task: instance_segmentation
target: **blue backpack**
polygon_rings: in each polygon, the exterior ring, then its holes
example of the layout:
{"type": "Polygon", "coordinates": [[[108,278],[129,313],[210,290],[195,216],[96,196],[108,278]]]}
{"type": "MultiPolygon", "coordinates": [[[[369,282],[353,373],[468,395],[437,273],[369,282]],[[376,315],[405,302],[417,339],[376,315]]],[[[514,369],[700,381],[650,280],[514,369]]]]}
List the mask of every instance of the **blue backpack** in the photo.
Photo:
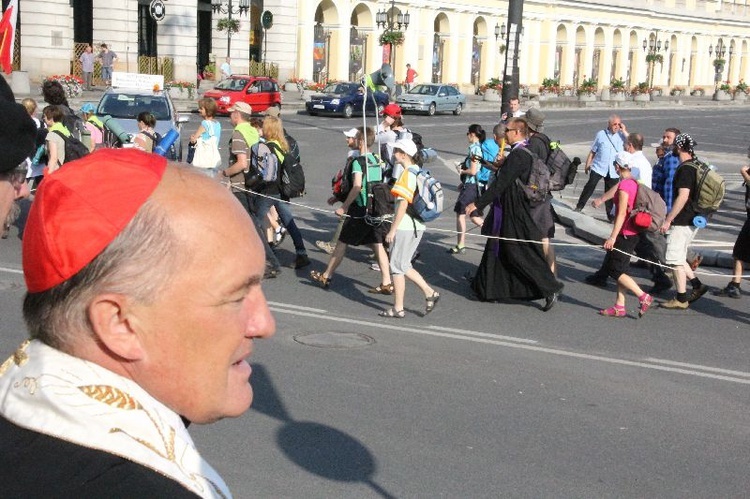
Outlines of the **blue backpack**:
{"type": "Polygon", "coordinates": [[[442,187],[439,181],[430,175],[430,171],[415,167],[410,167],[409,170],[416,175],[417,187],[413,200],[409,207],[410,215],[421,220],[423,222],[429,222],[438,218],[444,208],[444,197],[442,187]]]}

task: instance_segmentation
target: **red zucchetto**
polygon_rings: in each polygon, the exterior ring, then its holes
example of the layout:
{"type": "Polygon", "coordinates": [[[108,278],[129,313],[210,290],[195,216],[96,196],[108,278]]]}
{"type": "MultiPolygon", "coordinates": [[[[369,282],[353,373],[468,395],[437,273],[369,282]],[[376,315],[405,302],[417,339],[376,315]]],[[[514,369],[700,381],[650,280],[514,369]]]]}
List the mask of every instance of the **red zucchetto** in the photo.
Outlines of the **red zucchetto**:
{"type": "Polygon", "coordinates": [[[43,179],[33,201],[23,236],[23,269],[28,292],[37,293],[53,288],[73,276],[98,256],[121,232],[157,187],[165,171],[167,162],[164,157],[131,149],[102,149],[65,165],[43,179]]]}

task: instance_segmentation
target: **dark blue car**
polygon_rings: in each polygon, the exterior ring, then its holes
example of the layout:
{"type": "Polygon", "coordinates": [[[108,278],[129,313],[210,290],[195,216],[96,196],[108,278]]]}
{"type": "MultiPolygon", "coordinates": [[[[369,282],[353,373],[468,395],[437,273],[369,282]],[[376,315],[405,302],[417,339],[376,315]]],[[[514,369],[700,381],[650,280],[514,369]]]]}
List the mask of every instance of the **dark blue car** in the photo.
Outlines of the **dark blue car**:
{"type": "MultiPolygon", "coordinates": [[[[330,83],[320,94],[314,94],[306,104],[306,110],[310,115],[325,114],[339,114],[349,119],[356,114],[362,114],[363,93],[361,84],[354,82],[330,83]]],[[[375,102],[372,101],[373,94],[369,93],[366,106],[366,112],[372,114],[379,112],[389,103],[389,95],[383,92],[378,91],[374,93],[375,102]]]]}

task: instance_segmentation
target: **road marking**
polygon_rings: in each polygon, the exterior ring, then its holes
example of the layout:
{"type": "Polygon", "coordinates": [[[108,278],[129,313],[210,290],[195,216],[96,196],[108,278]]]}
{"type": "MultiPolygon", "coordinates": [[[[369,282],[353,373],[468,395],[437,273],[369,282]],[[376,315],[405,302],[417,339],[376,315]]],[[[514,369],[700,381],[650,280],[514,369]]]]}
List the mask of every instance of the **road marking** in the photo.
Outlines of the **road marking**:
{"type": "Polygon", "coordinates": [[[0,271],[5,272],[19,274],[23,274],[23,271],[18,269],[14,269],[10,268],[0,267],[0,271]]]}
{"type": "Polygon", "coordinates": [[[661,371],[736,383],[750,385],[750,373],[681,363],[656,359],[632,360],[582,353],[547,347],[512,342],[505,340],[481,337],[467,336],[464,331],[460,334],[444,332],[359,320],[343,317],[310,313],[300,310],[271,307],[272,311],[295,315],[364,326],[380,330],[387,330],[460,340],[518,349],[583,360],[593,361],[617,365],[661,371]]]}
{"type": "Polygon", "coordinates": [[[280,307],[292,308],[291,309],[315,312],[322,314],[326,314],[327,312],[326,310],[301,306],[290,304],[279,302],[275,302],[269,301],[267,304],[280,307]]]}
{"type": "Polygon", "coordinates": [[[431,325],[427,327],[434,330],[457,333],[472,336],[483,337],[487,337],[522,343],[533,344],[537,344],[539,341],[527,339],[509,336],[500,335],[491,333],[487,333],[450,328],[445,328],[443,327],[431,325]]]}

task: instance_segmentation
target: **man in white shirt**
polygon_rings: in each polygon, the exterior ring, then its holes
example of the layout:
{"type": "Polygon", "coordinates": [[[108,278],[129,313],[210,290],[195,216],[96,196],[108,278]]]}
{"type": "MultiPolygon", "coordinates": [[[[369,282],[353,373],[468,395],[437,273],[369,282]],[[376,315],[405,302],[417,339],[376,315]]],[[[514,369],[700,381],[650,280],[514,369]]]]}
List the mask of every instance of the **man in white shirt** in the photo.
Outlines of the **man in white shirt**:
{"type": "Polygon", "coordinates": [[[232,74],[231,64],[231,60],[230,57],[227,57],[224,63],[222,63],[220,67],[221,77],[223,79],[229,78],[232,74]]]}
{"type": "Polygon", "coordinates": [[[642,184],[651,188],[653,167],[649,160],[645,156],[642,151],[643,143],[643,136],[638,133],[629,133],[625,146],[625,150],[631,154],[631,171],[634,177],[642,184]]]}

